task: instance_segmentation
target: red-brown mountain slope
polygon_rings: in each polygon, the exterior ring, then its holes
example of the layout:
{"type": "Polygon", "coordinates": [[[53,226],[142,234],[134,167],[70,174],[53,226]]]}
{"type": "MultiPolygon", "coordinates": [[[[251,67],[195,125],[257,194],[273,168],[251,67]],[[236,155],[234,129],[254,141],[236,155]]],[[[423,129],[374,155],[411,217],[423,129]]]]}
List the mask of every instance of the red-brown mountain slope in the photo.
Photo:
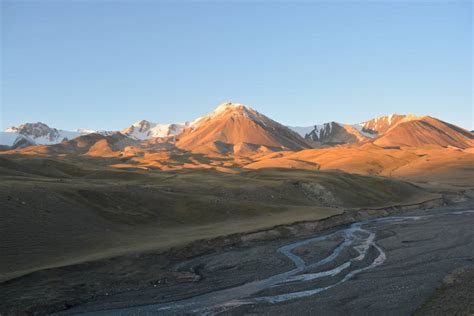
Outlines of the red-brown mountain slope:
{"type": "Polygon", "coordinates": [[[265,151],[294,150],[298,150],[310,147],[302,137],[287,127],[271,119],[251,108],[240,104],[226,103],[221,105],[208,115],[192,122],[190,127],[185,129],[183,133],[179,135],[176,143],[177,147],[195,152],[207,154],[224,154],[228,153],[241,154],[248,154],[265,151]]]}
{"type": "Polygon", "coordinates": [[[402,122],[391,128],[384,134],[373,140],[374,144],[385,147],[390,146],[400,146],[419,147],[427,145],[436,145],[444,147],[451,146],[465,149],[474,146],[474,137],[472,133],[459,127],[428,116],[402,122]]]}

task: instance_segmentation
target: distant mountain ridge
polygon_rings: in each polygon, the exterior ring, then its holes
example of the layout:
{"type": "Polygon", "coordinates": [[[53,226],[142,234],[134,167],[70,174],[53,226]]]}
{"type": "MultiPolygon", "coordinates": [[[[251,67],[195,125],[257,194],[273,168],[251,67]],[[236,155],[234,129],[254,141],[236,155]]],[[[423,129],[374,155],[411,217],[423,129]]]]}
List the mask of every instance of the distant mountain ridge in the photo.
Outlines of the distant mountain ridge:
{"type": "Polygon", "coordinates": [[[105,135],[97,133],[92,133],[76,137],[76,138],[51,145],[43,145],[31,146],[22,149],[22,152],[29,154],[58,154],[81,155],[97,157],[107,157],[120,156],[119,152],[123,150],[128,146],[138,145],[138,141],[131,138],[118,132],[110,132],[105,135]]]}
{"type": "Polygon", "coordinates": [[[392,128],[403,122],[405,122],[416,119],[418,118],[413,115],[407,115],[391,114],[385,116],[377,117],[367,121],[357,124],[347,124],[335,122],[330,122],[319,125],[315,125],[311,127],[292,127],[292,129],[300,133],[300,135],[317,147],[322,146],[331,146],[345,144],[350,144],[364,142],[388,132],[392,128]]]}
{"type": "Polygon", "coordinates": [[[101,141],[109,136],[120,135],[135,141],[126,143],[137,144],[144,148],[167,142],[183,150],[205,154],[226,154],[248,155],[286,150],[296,151],[308,148],[328,147],[338,145],[371,143],[384,147],[437,145],[444,147],[473,148],[473,133],[456,126],[428,116],[422,117],[394,114],[379,117],[357,124],[347,124],[332,122],[306,127],[287,127],[243,104],[227,102],[220,105],[213,111],[190,122],[175,124],[161,124],[142,119],[119,132],[81,129],[73,131],[66,131],[50,127],[42,122],[22,124],[16,127],[11,127],[0,133],[0,150],[16,149],[38,145],[52,145],[70,141],[85,135],[98,134],[104,137],[91,137],[88,142],[101,141]]]}
{"type": "Polygon", "coordinates": [[[35,123],[28,123],[22,124],[16,127],[11,127],[6,129],[5,132],[19,134],[27,137],[34,141],[37,144],[52,144],[71,139],[81,135],[82,133],[78,132],[66,131],[52,128],[45,124],[41,122],[35,123]]]}
{"type": "Polygon", "coordinates": [[[87,132],[81,131],[67,131],[49,127],[49,126],[41,122],[37,122],[35,123],[25,123],[15,127],[15,126],[5,129],[5,131],[0,133],[0,145],[8,146],[14,148],[21,148],[36,145],[50,145],[69,140],[85,134],[87,132]]]}

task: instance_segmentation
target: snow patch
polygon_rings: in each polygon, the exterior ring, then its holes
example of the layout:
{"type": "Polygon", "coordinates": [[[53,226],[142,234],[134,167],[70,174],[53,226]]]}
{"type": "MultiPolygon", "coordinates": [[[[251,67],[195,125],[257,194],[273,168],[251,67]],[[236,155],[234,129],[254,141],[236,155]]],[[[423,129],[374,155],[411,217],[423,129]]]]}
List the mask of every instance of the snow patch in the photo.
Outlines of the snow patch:
{"type": "Polygon", "coordinates": [[[210,120],[225,114],[226,113],[232,113],[232,115],[237,116],[242,115],[248,118],[257,123],[265,126],[267,125],[265,121],[269,119],[264,116],[251,107],[247,106],[243,104],[239,103],[226,102],[219,105],[215,110],[203,117],[199,117],[190,123],[189,126],[194,129],[203,122],[210,120]]]}

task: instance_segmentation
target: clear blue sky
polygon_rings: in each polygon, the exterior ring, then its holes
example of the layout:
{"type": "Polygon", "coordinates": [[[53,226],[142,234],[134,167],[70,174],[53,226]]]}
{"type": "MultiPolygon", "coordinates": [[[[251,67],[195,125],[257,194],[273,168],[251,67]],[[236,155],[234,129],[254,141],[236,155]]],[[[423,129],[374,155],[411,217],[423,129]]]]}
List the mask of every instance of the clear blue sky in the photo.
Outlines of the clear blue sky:
{"type": "Polygon", "coordinates": [[[256,3],[234,1],[225,3],[210,2],[108,1],[2,1],[2,70],[1,128],[29,121],[42,121],[57,128],[121,129],[140,119],[162,122],[181,122],[205,114],[224,101],[244,102],[283,124],[305,126],[332,120],[351,123],[394,112],[401,113],[428,114],[473,130],[472,77],[472,5],[470,1],[437,1],[433,2],[393,1],[342,2],[338,1],[296,3],[267,1],[256,3]]]}

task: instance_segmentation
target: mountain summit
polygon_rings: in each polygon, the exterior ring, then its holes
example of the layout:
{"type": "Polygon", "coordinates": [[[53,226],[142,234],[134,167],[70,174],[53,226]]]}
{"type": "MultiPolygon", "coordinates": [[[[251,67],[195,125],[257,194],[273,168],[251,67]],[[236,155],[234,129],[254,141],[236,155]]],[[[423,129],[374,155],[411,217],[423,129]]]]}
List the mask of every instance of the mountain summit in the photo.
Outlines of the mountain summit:
{"type": "Polygon", "coordinates": [[[394,114],[387,115],[375,118],[361,123],[362,129],[363,132],[368,133],[374,135],[379,135],[383,134],[400,123],[418,119],[418,117],[414,115],[410,114],[406,115],[402,115],[394,113],[394,114]]]}
{"type": "Polygon", "coordinates": [[[50,144],[55,143],[72,138],[76,137],[80,135],[80,133],[65,131],[52,128],[45,124],[41,122],[35,123],[28,123],[22,124],[16,127],[14,126],[6,129],[5,132],[12,133],[20,134],[26,136],[30,138],[39,144],[50,144]]]}
{"type": "Polygon", "coordinates": [[[62,130],[50,127],[42,122],[38,122],[34,123],[25,123],[18,126],[13,126],[0,133],[0,145],[10,146],[13,148],[20,148],[35,145],[50,145],[73,139],[81,135],[87,134],[87,132],[79,131],[74,132],[62,130]]]}
{"type": "Polygon", "coordinates": [[[316,145],[333,145],[355,143],[364,141],[370,138],[355,126],[333,122],[329,122],[322,125],[316,125],[313,130],[305,135],[305,139],[310,141],[316,145]]]}
{"type": "Polygon", "coordinates": [[[194,121],[179,136],[176,144],[179,148],[201,153],[216,153],[220,154],[229,153],[249,153],[265,151],[294,150],[298,150],[310,147],[303,138],[285,126],[271,119],[251,108],[242,104],[229,102],[221,104],[213,111],[207,115],[199,118],[194,121]]]}
{"type": "Polygon", "coordinates": [[[436,145],[444,147],[448,146],[466,149],[474,146],[474,135],[469,131],[429,116],[410,118],[410,119],[405,118],[386,132],[373,140],[373,143],[380,146],[399,146],[418,147],[428,145],[436,145]]]}

